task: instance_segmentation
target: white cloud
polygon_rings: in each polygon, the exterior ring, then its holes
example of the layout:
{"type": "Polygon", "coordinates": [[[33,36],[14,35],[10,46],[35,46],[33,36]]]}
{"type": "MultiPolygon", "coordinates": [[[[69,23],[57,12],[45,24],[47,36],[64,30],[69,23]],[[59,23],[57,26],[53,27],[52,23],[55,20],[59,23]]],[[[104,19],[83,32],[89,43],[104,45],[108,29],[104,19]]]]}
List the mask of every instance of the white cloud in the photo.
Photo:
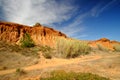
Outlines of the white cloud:
{"type": "Polygon", "coordinates": [[[85,19],[92,16],[93,17],[99,16],[101,13],[110,7],[112,6],[110,5],[113,5],[116,1],[117,0],[113,0],[103,6],[101,3],[96,5],[97,6],[93,6],[92,9],[88,10],[87,12],[83,12],[83,13],[78,15],[73,21],[74,22],[72,22],[67,25],[66,26],[66,27],[61,28],[61,31],[64,32],[69,36],[77,38],[79,37],[79,38],[83,37],[87,37],[88,35],[86,33],[84,34],[85,29],[86,31],[85,26],[82,25],[85,19]]]}
{"type": "Polygon", "coordinates": [[[113,4],[118,0],[113,0],[107,3],[108,4],[102,5],[101,3],[96,5],[96,6],[91,9],[91,15],[94,16],[99,16],[99,14],[100,14],[104,11],[111,7],[112,5],[113,7],[113,4]]]}
{"type": "Polygon", "coordinates": [[[67,20],[71,17],[73,10],[74,12],[75,6],[72,6],[71,3],[68,3],[63,0],[62,1],[58,3],[58,2],[55,1],[57,0],[1,0],[0,2],[2,2],[3,9],[4,13],[4,17],[6,17],[6,20],[9,21],[16,22],[24,24],[28,24],[29,25],[33,24],[37,22],[40,22],[42,24],[49,25],[53,23],[60,22],[67,20]]]}
{"type": "MultiPolygon", "coordinates": [[[[66,25],[61,25],[61,23],[70,19],[78,8],[74,5],[72,5],[72,1],[74,0],[42,0],[0,0],[0,8],[2,5],[2,11],[3,9],[4,16],[0,16],[0,17],[2,20],[5,16],[5,20],[15,22],[29,25],[33,25],[34,23],[39,22],[42,24],[54,27],[55,28],[60,30],[69,36],[72,37],[78,38],[82,37],[86,37],[89,36],[85,33],[86,34],[82,33],[86,30],[84,25],[82,25],[83,22],[85,18],[87,18],[91,16],[96,17],[94,16],[99,16],[100,12],[101,13],[111,6],[117,0],[112,0],[112,1],[105,5],[98,4],[92,8],[93,9],[86,11],[88,12],[83,12],[83,13],[76,16],[75,19],[74,19],[66,25]],[[58,27],[57,25],[57,27],[52,23],[59,23],[61,26],[58,27]]],[[[80,10],[82,8],[78,9],[80,10]]],[[[80,7],[80,5],[78,6],[80,7]]]]}
{"type": "Polygon", "coordinates": [[[61,31],[67,34],[68,36],[76,38],[80,37],[81,32],[82,33],[84,34],[82,34],[82,37],[86,37],[87,36],[83,36],[83,35],[87,35],[83,33],[84,32],[86,28],[84,28],[86,27],[81,24],[85,21],[83,20],[90,15],[90,12],[85,12],[87,13],[80,14],[77,16],[76,17],[74,20],[67,25],[65,25],[62,29],[61,27],[61,31]]]}

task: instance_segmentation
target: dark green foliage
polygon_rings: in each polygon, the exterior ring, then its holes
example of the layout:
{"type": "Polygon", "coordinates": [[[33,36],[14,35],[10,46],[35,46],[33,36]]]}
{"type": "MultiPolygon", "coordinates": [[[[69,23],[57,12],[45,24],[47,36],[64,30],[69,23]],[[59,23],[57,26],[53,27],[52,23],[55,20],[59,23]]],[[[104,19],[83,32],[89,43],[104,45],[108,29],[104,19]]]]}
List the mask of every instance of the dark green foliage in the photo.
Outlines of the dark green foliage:
{"type": "Polygon", "coordinates": [[[95,74],[87,73],[77,73],[71,72],[67,73],[63,71],[58,71],[60,72],[56,71],[58,72],[53,72],[48,76],[50,77],[40,78],[40,80],[110,80],[110,79],[103,77],[101,77],[95,74]]]}
{"type": "Polygon", "coordinates": [[[37,22],[38,23],[34,23],[36,24],[32,26],[34,27],[38,27],[42,25],[41,24],[37,22]]]}
{"type": "Polygon", "coordinates": [[[29,47],[27,48],[34,47],[35,46],[33,41],[28,33],[25,33],[23,37],[20,42],[22,47],[29,47]]]}

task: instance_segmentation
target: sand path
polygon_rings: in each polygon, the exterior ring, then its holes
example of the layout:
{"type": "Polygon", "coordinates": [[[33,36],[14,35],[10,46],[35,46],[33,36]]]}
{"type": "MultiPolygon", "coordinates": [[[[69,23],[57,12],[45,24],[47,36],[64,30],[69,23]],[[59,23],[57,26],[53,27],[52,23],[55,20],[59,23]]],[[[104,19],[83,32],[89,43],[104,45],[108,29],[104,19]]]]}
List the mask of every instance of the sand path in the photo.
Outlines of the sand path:
{"type": "MultiPolygon", "coordinates": [[[[23,67],[21,68],[24,69],[26,71],[35,70],[39,69],[43,69],[51,67],[55,67],[62,66],[70,64],[71,64],[75,63],[73,64],[77,63],[75,64],[82,62],[91,61],[95,60],[100,59],[103,57],[99,55],[100,56],[96,55],[91,55],[89,56],[85,56],[77,58],[71,59],[60,59],[56,58],[50,59],[43,59],[45,58],[40,59],[39,63],[34,65],[23,67]]],[[[3,75],[13,73],[17,70],[15,69],[7,69],[9,70],[4,70],[0,71],[0,75],[3,75]]]]}

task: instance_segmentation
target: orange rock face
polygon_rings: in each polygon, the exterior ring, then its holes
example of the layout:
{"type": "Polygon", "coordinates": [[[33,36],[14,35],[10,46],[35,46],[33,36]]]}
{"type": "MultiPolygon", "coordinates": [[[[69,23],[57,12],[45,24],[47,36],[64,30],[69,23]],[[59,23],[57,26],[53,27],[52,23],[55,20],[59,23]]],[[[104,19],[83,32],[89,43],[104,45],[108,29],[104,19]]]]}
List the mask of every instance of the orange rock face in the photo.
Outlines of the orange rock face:
{"type": "Polygon", "coordinates": [[[115,41],[110,41],[109,39],[105,38],[101,38],[101,39],[94,41],[89,42],[90,46],[96,48],[98,47],[98,44],[102,45],[102,46],[111,50],[114,50],[113,44],[120,44],[119,42],[115,41]]]}
{"type": "Polygon", "coordinates": [[[25,33],[29,33],[31,37],[32,38],[36,45],[47,45],[51,46],[54,45],[55,39],[57,37],[62,37],[66,38],[68,37],[64,34],[51,28],[50,28],[43,26],[38,26],[34,27],[23,25],[18,24],[14,23],[6,22],[0,22],[0,40],[8,42],[16,43],[18,44],[25,33]]]}

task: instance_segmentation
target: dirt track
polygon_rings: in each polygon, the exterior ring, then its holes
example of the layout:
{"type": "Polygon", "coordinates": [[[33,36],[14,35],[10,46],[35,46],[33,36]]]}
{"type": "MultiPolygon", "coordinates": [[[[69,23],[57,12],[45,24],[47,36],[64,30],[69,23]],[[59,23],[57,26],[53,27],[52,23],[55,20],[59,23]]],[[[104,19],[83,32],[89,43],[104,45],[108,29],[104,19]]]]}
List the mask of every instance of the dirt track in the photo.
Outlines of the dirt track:
{"type": "MultiPolygon", "coordinates": [[[[119,69],[120,65],[120,54],[116,53],[108,54],[110,53],[107,53],[103,54],[94,54],[78,57],[80,58],[70,59],[60,59],[56,58],[50,59],[46,59],[42,58],[40,59],[38,64],[30,66],[24,67],[21,68],[23,69],[29,73],[33,73],[32,71],[37,71],[38,71],[37,73],[35,72],[34,73],[33,79],[31,80],[35,80],[36,76],[40,75],[39,70],[43,70],[43,71],[47,69],[47,71],[51,69],[56,70],[64,70],[68,71],[81,72],[89,72],[95,74],[97,74],[101,76],[110,78],[112,80],[120,80],[120,67],[119,69]]],[[[15,69],[8,69],[10,70],[6,70],[0,71],[0,76],[2,76],[8,74],[14,73],[17,70],[15,69]]],[[[32,78],[29,74],[27,77],[27,80],[31,79],[32,78]]],[[[26,80],[26,77],[22,78],[19,79],[23,80],[26,80]]]]}
{"type": "MultiPolygon", "coordinates": [[[[71,59],[58,59],[54,58],[49,60],[45,59],[44,59],[38,63],[38,64],[26,67],[22,67],[22,69],[29,71],[31,70],[42,69],[52,67],[60,66],[65,65],[71,64],[75,63],[73,64],[87,61],[93,61],[94,60],[101,59],[101,56],[84,56],[86,57],[81,58],[83,57],[79,58],[71,59]]],[[[6,70],[0,71],[0,75],[2,75],[12,73],[16,71],[16,69],[8,69],[10,70],[6,70]]]]}

